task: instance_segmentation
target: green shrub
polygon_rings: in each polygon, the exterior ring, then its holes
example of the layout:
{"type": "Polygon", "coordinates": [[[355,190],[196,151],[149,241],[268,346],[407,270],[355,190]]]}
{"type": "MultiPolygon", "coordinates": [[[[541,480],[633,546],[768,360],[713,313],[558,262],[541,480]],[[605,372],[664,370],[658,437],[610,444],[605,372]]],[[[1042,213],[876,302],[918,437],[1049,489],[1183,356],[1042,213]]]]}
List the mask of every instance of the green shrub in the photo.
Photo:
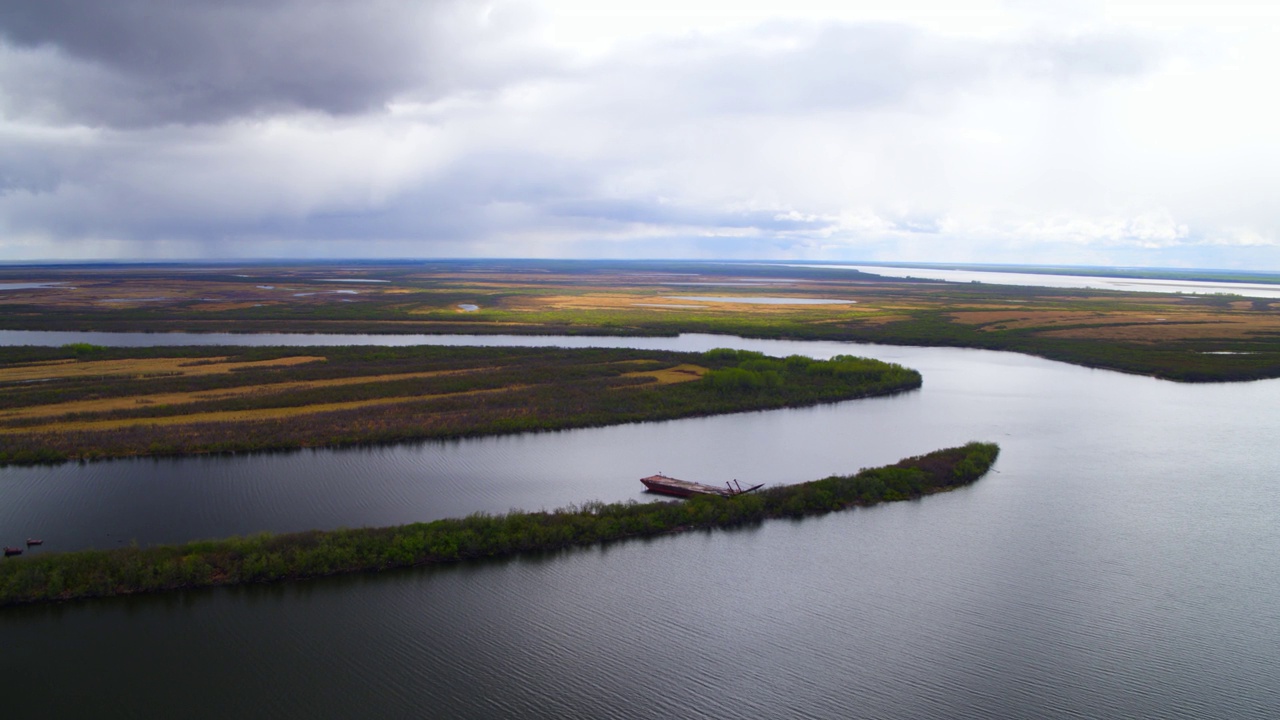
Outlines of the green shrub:
{"type": "Polygon", "coordinates": [[[989,469],[999,453],[995,444],[973,443],[903,460],[891,466],[733,497],[702,496],[683,502],[625,503],[588,503],[551,512],[486,514],[387,528],[346,529],[192,542],[179,547],[121,548],[113,550],[42,554],[0,561],[0,605],[254,582],[268,582],[345,572],[366,571],[549,550],[700,528],[730,527],[774,518],[813,515],[894,499],[909,499],[974,481],[989,469]]]}

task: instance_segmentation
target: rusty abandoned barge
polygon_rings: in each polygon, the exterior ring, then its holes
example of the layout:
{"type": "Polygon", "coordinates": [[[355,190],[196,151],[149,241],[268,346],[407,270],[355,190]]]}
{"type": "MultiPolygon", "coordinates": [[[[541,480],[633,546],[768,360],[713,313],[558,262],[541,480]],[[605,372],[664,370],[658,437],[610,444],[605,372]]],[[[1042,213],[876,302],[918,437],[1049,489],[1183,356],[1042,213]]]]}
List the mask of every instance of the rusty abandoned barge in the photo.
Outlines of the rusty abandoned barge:
{"type": "Polygon", "coordinates": [[[672,478],[661,474],[641,478],[641,481],[650,492],[685,498],[695,495],[711,495],[725,497],[729,497],[752,492],[762,487],[763,483],[746,488],[742,488],[735,479],[732,485],[726,481],[724,488],[672,478]]]}

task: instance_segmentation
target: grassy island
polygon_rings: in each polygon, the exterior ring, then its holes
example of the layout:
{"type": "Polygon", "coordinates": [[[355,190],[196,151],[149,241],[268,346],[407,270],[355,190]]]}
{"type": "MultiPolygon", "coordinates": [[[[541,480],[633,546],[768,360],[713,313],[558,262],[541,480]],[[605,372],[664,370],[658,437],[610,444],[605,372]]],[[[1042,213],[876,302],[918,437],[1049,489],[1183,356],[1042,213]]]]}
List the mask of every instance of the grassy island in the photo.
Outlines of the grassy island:
{"type": "Polygon", "coordinates": [[[590,503],[549,512],[513,512],[503,515],[478,514],[463,518],[382,528],[345,529],[195,542],[183,545],[49,554],[0,561],[0,606],[249,583],[273,582],[539,552],[691,530],[749,525],[771,518],[796,518],[885,502],[911,499],[972,483],[988,471],[998,456],[997,445],[976,442],[900,461],[892,465],[729,498],[706,496],[683,501],[644,503],[590,503]]]}
{"type": "Polygon", "coordinates": [[[805,405],[892,393],[921,386],[920,374],[899,365],[842,355],[822,362],[799,356],[777,359],[746,351],[718,350],[701,353],[599,349],[437,347],[189,347],[111,348],[77,344],[60,348],[0,347],[0,465],[149,455],[166,456],[340,446],[583,427],[805,405]]]}

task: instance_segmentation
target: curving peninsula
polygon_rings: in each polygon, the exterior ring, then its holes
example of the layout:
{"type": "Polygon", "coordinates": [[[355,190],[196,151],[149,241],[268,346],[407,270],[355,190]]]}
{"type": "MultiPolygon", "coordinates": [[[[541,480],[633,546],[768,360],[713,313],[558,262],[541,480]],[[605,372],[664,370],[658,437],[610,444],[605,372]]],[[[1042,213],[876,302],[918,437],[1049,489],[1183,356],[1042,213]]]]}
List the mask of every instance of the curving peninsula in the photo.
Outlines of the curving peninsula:
{"type": "Polygon", "coordinates": [[[0,563],[0,606],[253,583],[277,582],[346,573],[365,572],[548,551],[693,530],[749,525],[773,518],[797,518],[886,502],[907,500],[973,483],[990,469],[1000,452],[995,444],[974,442],[855,473],[730,497],[702,496],[685,501],[643,503],[590,503],[549,512],[513,512],[503,515],[478,514],[463,518],[380,528],[345,529],[195,542],[177,546],[136,547],[8,558],[0,563]]]}

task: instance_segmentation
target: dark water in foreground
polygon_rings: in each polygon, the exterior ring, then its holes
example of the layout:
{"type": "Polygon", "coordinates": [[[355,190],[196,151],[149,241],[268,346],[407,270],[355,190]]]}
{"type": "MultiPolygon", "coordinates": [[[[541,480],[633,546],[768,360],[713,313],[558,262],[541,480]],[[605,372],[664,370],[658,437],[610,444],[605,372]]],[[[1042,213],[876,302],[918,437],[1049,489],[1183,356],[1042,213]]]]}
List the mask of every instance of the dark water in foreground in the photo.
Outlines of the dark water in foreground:
{"type": "Polygon", "coordinates": [[[680,536],[478,565],[0,612],[0,681],[6,717],[875,717],[1276,717],[1280,712],[1280,408],[1280,382],[1187,386],[993,352],[755,341],[689,336],[678,339],[583,340],[690,349],[728,345],[819,356],[851,351],[917,367],[926,377],[923,390],[899,396],[803,409],[513,437],[363,450],[0,469],[0,540],[42,532],[53,549],[173,540],[256,531],[389,523],[519,507],[553,507],[587,499],[643,499],[637,478],[658,471],[698,480],[803,481],[979,438],[1002,444],[997,472],[958,492],[796,523],[776,521],[754,529],[680,536]]]}

